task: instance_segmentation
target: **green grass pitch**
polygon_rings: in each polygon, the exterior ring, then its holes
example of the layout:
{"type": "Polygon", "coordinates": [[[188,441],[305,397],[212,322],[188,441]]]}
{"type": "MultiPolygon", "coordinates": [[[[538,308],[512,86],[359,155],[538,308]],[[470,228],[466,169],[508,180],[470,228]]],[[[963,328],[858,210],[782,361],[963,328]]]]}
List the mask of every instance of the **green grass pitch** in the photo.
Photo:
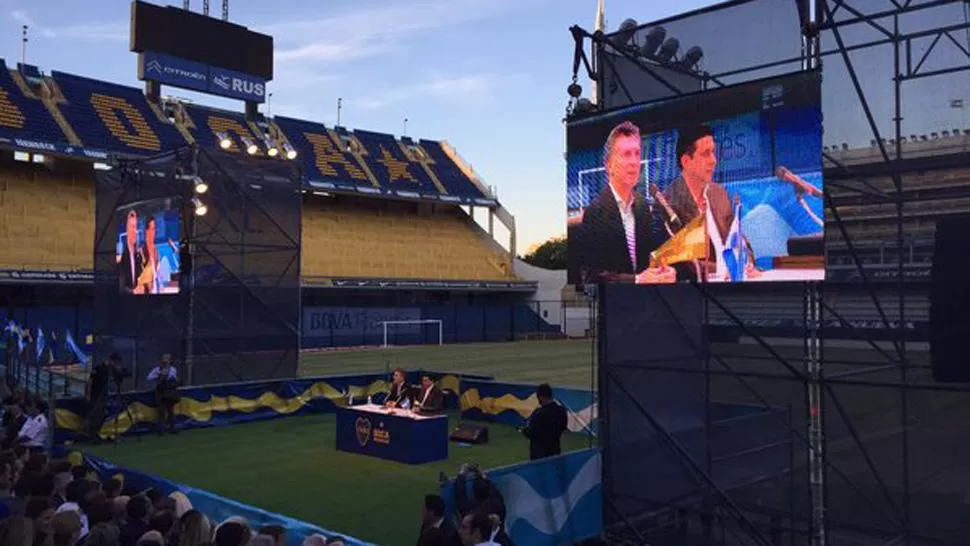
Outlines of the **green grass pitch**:
{"type": "MultiPolygon", "coordinates": [[[[119,444],[96,446],[88,451],[123,466],[153,474],[384,546],[409,546],[415,543],[423,495],[436,491],[439,471],[452,476],[462,462],[474,461],[489,469],[527,460],[528,443],[513,427],[490,425],[490,441],[487,445],[463,447],[451,442],[448,460],[416,467],[335,451],[335,416],[331,414],[294,417],[220,428],[185,431],[176,436],[145,436],[142,440],[128,439],[119,444]]],[[[449,372],[469,372],[491,374],[502,381],[532,383],[547,381],[555,385],[588,388],[591,380],[591,341],[558,341],[418,347],[308,354],[301,361],[302,375],[318,376],[349,373],[366,373],[399,366],[449,372]]],[[[564,438],[564,451],[588,447],[592,439],[580,434],[564,438]]]]}

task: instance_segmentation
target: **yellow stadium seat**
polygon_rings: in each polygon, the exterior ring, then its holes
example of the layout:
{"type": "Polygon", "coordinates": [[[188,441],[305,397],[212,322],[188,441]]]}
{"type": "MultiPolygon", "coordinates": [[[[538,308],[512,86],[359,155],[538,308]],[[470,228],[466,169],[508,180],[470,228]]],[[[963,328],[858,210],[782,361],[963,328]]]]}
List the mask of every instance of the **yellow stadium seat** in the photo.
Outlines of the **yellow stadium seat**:
{"type": "Polygon", "coordinates": [[[59,271],[92,270],[94,230],[94,183],[89,179],[68,177],[3,169],[0,173],[0,263],[0,269],[22,269],[59,271]]]}
{"type": "Polygon", "coordinates": [[[304,204],[303,225],[302,274],[307,277],[328,276],[402,278],[441,280],[500,280],[509,278],[507,259],[494,251],[473,229],[462,212],[419,215],[408,209],[409,205],[381,202],[366,206],[337,205],[321,201],[310,201],[304,204]]]}

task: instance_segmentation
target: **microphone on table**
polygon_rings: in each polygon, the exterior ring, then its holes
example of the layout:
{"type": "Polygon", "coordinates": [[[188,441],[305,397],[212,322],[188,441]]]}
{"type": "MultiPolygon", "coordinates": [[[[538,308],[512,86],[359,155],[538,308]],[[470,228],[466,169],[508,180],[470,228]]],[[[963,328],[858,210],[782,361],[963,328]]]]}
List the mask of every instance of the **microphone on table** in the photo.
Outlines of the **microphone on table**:
{"type": "Polygon", "coordinates": [[[672,207],[660,191],[656,184],[651,183],[648,188],[650,195],[661,207],[665,213],[664,223],[668,231],[671,235],[675,232],[679,231],[683,226],[682,222],[672,207]]]}

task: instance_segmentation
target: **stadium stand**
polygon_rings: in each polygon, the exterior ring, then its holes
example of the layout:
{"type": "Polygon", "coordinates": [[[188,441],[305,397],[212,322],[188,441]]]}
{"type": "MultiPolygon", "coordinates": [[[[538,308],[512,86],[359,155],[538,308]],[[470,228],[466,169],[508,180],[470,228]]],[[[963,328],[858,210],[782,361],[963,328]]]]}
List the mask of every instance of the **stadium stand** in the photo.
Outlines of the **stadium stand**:
{"type": "Polygon", "coordinates": [[[353,186],[369,186],[378,187],[381,185],[366,166],[361,164],[353,154],[349,153],[347,145],[336,132],[327,128],[323,124],[279,116],[275,116],[274,122],[295,148],[301,151],[299,158],[303,165],[308,180],[353,186]]]}
{"type": "Polygon", "coordinates": [[[33,93],[17,72],[8,69],[3,59],[0,59],[0,143],[4,139],[21,139],[34,140],[43,143],[64,142],[67,138],[41,100],[33,96],[27,96],[25,92],[33,93]]]}
{"type": "Polygon", "coordinates": [[[94,207],[94,188],[89,176],[68,176],[49,173],[29,166],[3,165],[0,169],[0,269],[19,269],[63,271],[91,270],[93,257],[94,207]]]}
{"type": "Polygon", "coordinates": [[[304,236],[302,272],[305,277],[324,276],[447,279],[506,280],[510,278],[510,267],[507,260],[491,249],[483,237],[476,233],[470,219],[457,208],[426,214],[416,213],[414,204],[388,201],[330,201],[315,198],[304,201],[304,236]]]}
{"type": "Polygon", "coordinates": [[[161,118],[161,111],[153,109],[142,92],[138,89],[55,71],[51,75],[67,102],[59,104],[59,109],[78,135],[83,146],[122,155],[152,155],[185,145],[185,141],[171,123],[161,118]]]}
{"type": "Polygon", "coordinates": [[[362,147],[362,155],[369,168],[388,189],[404,190],[425,193],[444,193],[448,191],[443,187],[438,188],[433,181],[429,172],[424,169],[420,163],[412,163],[405,155],[398,141],[391,135],[360,130],[355,130],[353,134],[362,147]]]}
{"type": "Polygon", "coordinates": [[[426,153],[433,163],[441,181],[452,194],[476,197],[484,197],[483,193],[459,167],[445,151],[440,142],[421,139],[420,144],[421,150],[426,153]]]}
{"type": "Polygon", "coordinates": [[[197,144],[205,148],[220,148],[216,133],[225,133],[228,137],[232,144],[227,150],[231,152],[241,152],[245,147],[243,139],[248,139],[254,143],[261,143],[262,139],[258,135],[242,113],[220,110],[193,105],[184,105],[184,110],[186,115],[184,119],[185,127],[192,136],[197,144]]]}

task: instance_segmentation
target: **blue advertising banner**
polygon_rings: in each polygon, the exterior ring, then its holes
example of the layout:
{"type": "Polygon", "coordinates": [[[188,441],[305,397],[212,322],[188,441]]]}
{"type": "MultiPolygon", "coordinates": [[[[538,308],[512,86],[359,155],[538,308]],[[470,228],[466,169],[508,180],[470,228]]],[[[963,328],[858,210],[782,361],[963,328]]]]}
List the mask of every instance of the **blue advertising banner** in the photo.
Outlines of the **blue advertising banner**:
{"type": "Polygon", "coordinates": [[[149,80],[176,87],[258,103],[265,102],[266,80],[245,74],[153,52],[139,53],[139,80],[149,80]]]}
{"type": "Polygon", "coordinates": [[[266,86],[265,80],[245,74],[215,67],[209,67],[208,92],[210,93],[252,102],[261,103],[265,102],[266,86]]]}
{"type": "Polygon", "coordinates": [[[146,52],[139,55],[138,76],[140,80],[149,80],[176,87],[204,92],[209,92],[209,68],[204,64],[151,52],[146,52]]]}
{"type": "MultiPolygon", "coordinates": [[[[539,405],[535,395],[536,385],[504,383],[487,380],[475,380],[463,378],[461,385],[461,403],[462,417],[471,420],[500,423],[520,427],[539,405]]],[[[568,431],[575,433],[591,433],[595,435],[597,431],[597,406],[594,395],[591,391],[576,389],[553,387],[553,395],[568,411],[568,431]]]]}
{"type": "MultiPolygon", "coordinates": [[[[602,530],[601,454],[598,449],[589,449],[540,460],[486,471],[488,477],[501,492],[507,511],[504,526],[513,543],[519,546],[556,546],[564,544],[575,544],[592,537],[601,536],[602,530]]],[[[448,500],[455,499],[454,482],[449,480],[441,486],[441,495],[448,500]]]]}

